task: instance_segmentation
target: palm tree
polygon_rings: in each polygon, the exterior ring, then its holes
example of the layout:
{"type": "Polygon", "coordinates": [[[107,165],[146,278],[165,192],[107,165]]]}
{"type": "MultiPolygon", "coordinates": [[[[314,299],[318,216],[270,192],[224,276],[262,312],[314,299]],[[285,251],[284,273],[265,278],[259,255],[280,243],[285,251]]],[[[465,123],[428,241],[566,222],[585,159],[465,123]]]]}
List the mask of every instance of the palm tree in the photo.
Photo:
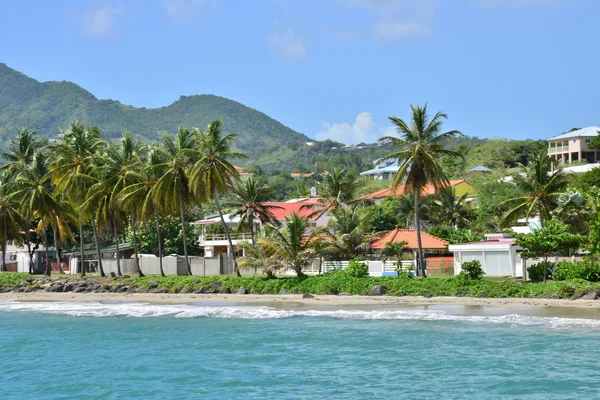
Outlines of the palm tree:
{"type": "MultiPolygon", "coordinates": [[[[133,139],[132,134],[126,133],[122,137],[120,147],[108,142],[104,152],[95,158],[95,172],[99,181],[90,188],[84,208],[91,208],[96,210],[94,218],[99,229],[102,226],[109,227],[115,240],[118,274],[121,275],[119,242],[118,232],[122,222],[122,213],[119,207],[118,200],[119,193],[132,181],[131,173],[140,169],[142,165],[141,156],[141,145],[133,139]]],[[[136,232],[136,220],[137,208],[133,207],[130,211],[132,228],[134,233],[134,245],[136,270],[139,276],[144,276],[139,265],[136,232]]]]}
{"type": "Polygon", "coordinates": [[[317,231],[318,234],[324,234],[328,239],[329,246],[325,249],[327,253],[339,259],[349,260],[367,253],[370,247],[370,243],[376,236],[367,233],[366,235],[363,220],[358,212],[360,205],[355,204],[351,206],[344,206],[333,212],[333,219],[330,220],[327,227],[321,231],[317,231]]]}
{"type": "Polygon", "coordinates": [[[15,140],[11,140],[9,144],[9,150],[0,152],[0,159],[4,160],[6,164],[0,168],[0,170],[5,171],[14,177],[25,170],[31,163],[35,152],[40,146],[39,142],[36,138],[37,134],[35,131],[27,129],[22,129],[17,131],[15,140]]]}
{"type": "Polygon", "coordinates": [[[194,200],[190,189],[189,172],[198,159],[198,153],[195,147],[198,131],[180,128],[175,138],[166,133],[160,133],[163,140],[163,146],[159,148],[165,163],[155,166],[165,171],[158,180],[152,192],[152,201],[156,204],[161,204],[166,214],[178,213],[182,224],[184,254],[188,275],[192,274],[191,267],[189,262],[187,242],[187,231],[185,217],[186,207],[194,200]]]}
{"type": "Polygon", "coordinates": [[[312,247],[312,242],[316,236],[314,232],[309,234],[308,231],[309,224],[308,219],[299,216],[295,213],[286,217],[286,227],[279,231],[274,225],[266,223],[265,228],[265,232],[268,237],[264,244],[269,251],[273,251],[282,261],[286,265],[296,272],[298,276],[305,276],[302,270],[311,263],[317,254],[312,247]]]}
{"type": "Polygon", "coordinates": [[[51,268],[48,251],[47,221],[52,219],[55,214],[55,211],[59,208],[58,203],[54,196],[50,182],[49,168],[48,161],[44,153],[39,148],[34,154],[31,164],[28,168],[21,173],[15,181],[15,189],[14,196],[20,200],[20,205],[19,210],[27,219],[32,220],[36,215],[42,220],[40,221],[45,250],[46,263],[45,274],[50,276],[51,272],[51,268]]]}
{"type": "Polygon", "coordinates": [[[270,245],[269,238],[264,236],[260,236],[255,243],[242,242],[241,246],[245,251],[246,255],[239,260],[238,267],[240,269],[253,269],[255,272],[259,269],[266,274],[268,278],[275,278],[275,272],[284,267],[282,261],[278,256],[274,247],[270,245]]]}
{"type": "Polygon", "coordinates": [[[435,218],[438,224],[453,227],[466,227],[474,215],[472,208],[465,202],[469,193],[466,193],[461,196],[457,196],[454,187],[447,187],[439,190],[436,197],[433,201],[436,206],[435,209],[435,218]]]}
{"type": "Polygon", "coordinates": [[[19,232],[23,224],[22,217],[18,210],[19,203],[14,196],[10,179],[10,174],[6,172],[2,172],[0,176],[0,222],[2,226],[0,233],[2,248],[2,263],[0,271],[7,271],[6,262],[7,247],[9,240],[15,239],[19,236],[19,232]]]}
{"type": "Polygon", "coordinates": [[[383,157],[380,162],[392,159],[397,159],[399,168],[392,183],[394,189],[404,182],[406,190],[414,196],[415,218],[418,244],[417,261],[417,275],[426,275],[423,263],[423,252],[421,238],[421,224],[419,210],[419,201],[421,192],[426,184],[431,184],[437,189],[448,185],[449,181],[440,164],[440,157],[445,156],[460,156],[459,154],[446,148],[448,140],[462,133],[456,130],[441,133],[443,123],[443,119],[447,119],[447,115],[441,112],[436,113],[433,118],[429,119],[426,103],[424,107],[411,105],[412,114],[410,124],[397,117],[389,117],[390,121],[394,124],[399,136],[384,136],[378,140],[395,146],[398,150],[383,157]]]}
{"type": "Polygon", "coordinates": [[[132,183],[130,183],[120,191],[117,199],[121,209],[128,211],[137,210],[137,214],[143,223],[147,223],[150,218],[154,218],[156,226],[158,243],[158,252],[161,276],[165,276],[163,268],[163,245],[161,235],[161,230],[160,215],[161,209],[159,204],[155,202],[153,198],[154,190],[159,179],[165,172],[159,167],[165,162],[161,159],[161,154],[156,147],[152,147],[148,151],[144,160],[143,168],[138,172],[128,172],[128,177],[132,183]]]}
{"type": "Polygon", "coordinates": [[[88,190],[96,181],[91,175],[93,168],[93,155],[105,144],[100,139],[100,130],[96,127],[86,127],[80,122],[73,122],[66,131],[62,131],[63,141],[52,143],[47,147],[54,158],[51,167],[53,184],[57,193],[62,195],[76,206],[78,217],[81,265],[81,275],[85,277],[84,258],[83,227],[85,222],[82,205],[86,198],[88,190]]]}
{"type": "Polygon", "coordinates": [[[269,185],[261,185],[251,176],[241,182],[237,182],[232,191],[232,199],[225,203],[224,207],[233,209],[232,214],[233,218],[239,216],[240,220],[238,226],[238,231],[245,227],[250,229],[252,246],[255,246],[255,233],[254,224],[257,219],[261,224],[268,223],[276,223],[270,211],[273,209],[282,209],[282,207],[263,203],[270,201],[275,196],[274,191],[269,185]]]}
{"type": "Polygon", "coordinates": [[[503,220],[507,221],[517,217],[524,217],[528,218],[537,215],[540,219],[540,224],[542,228],[545,226],[545,221],[549,219],[551,211],[556,208],[558,198],[565,190],[568,184],[568,178],[561,169],[553,170],[552,161],[545,152],[541,152],[532,157],[528,165],[518,164],[521,168],[522,172],[512,176],[514,183],[518,189],[522,190],[525,195],[504,202],[517,205],[506,213],[503,220]]]}
{"type": "Polygon", "coordinates": [[[342,207],[347,205],[354,199],[354,195],[358,187],[358,181],[355,175],[346,169],[334,168],[332,171],[325,171],[322,176],[323,181],[319,183],[319,194],[318,203],[314,205],[306,205],[302,208],[314,209],[310,217],[318,217],[327,212],[332,212],[342,207]]]}
{"type": "Polygon", "coordinates": [[[235,270],[240,275],[236,265],[236,260],[234,248],[229,229],[225,222],[218,197],[227,194],[236,182],[240,180],[240,174],[229,160],[233,158],[247,158],[244,154],[232,150],[233,142],[237,135],[233,134],[223,135],[221,131],[222,125],[221,120],[216,120],[209,123],[205,132],[199,132],[198,141],[198,149],[200,153],[200,158],[191,170],[190,179],[190,185],[195,195],[201,197],[208,197],[214,201],[229,243],[229,251],[232,256],[235,270]]]}

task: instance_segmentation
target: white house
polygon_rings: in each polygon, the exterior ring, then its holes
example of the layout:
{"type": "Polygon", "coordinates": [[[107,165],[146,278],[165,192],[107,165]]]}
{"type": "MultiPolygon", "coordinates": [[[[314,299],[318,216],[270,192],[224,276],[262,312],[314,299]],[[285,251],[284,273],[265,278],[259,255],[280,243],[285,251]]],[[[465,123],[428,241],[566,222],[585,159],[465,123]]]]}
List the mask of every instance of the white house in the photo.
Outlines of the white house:
{"type": "Polygon", "coordinates": [[[496,277],[502,277],[506,276],[519,277],[523,277],[523,267],[520,253],[523,249],[515,244],[514,239],[508,235],[501,233],[497,234],[485,234],[486,240],[485,241],[451,245],[448,246],[449,251],[454,253],[454,275],[459,274],[462,269],[462,263],[474,260],[478,260],[487,276],[496,277]]]}
{"type": "Polygon", "coordinates": [[[361,176],[368,176],[373,179],[380,180],[392,180],[396,174],[399,168],[397,160],[387,160],[378,165],[377,165],[382,159],[378,159],[373,161],[375,168],[360,173],[361,176]]]}

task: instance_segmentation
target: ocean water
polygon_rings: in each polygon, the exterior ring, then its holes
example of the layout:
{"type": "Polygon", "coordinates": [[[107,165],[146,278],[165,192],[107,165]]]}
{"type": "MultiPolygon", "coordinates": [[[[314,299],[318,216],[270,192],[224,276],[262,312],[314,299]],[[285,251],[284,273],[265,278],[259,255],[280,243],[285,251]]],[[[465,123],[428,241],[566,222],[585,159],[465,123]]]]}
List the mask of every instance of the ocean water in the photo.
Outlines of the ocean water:
{"type": "Polygon", "coordinates": [[[320,399],[557,399],[600,398],[600,320],[508,314],[493,312],[452,313],[441,309],[282,309],[265,306],[208,305],[155,305],[139,303],[32,303],[0,301],[0,399],[320,399]]]}

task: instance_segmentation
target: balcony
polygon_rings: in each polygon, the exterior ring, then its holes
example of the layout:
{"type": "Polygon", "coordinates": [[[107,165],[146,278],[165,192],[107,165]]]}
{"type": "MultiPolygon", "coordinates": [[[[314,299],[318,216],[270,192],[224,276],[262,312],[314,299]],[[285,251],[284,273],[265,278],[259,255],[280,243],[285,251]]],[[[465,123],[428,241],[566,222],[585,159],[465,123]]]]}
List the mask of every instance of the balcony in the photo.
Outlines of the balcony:
{"type": "MultiPolygon", "coordinates": [[[[199,236],[199,245],[223,245],[228,244],[227,234],[207,234],[209,233],[199,236]]],[[[234,243],[239,242],[246,241],[251,242],[252,238],[250,233],[241,233],[233,232],[229,234],[231,238],[234,243]]]]}

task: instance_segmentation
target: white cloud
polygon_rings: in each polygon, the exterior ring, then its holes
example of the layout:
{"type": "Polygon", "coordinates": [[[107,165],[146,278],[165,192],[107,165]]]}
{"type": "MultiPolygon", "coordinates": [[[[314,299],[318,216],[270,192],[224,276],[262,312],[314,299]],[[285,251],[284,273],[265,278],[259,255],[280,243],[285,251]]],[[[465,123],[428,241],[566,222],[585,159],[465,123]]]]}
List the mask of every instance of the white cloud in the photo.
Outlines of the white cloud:
{"type": "Polygon", "coordinates": [[[400,40],[414,37],[429,38],[433,36],[431,28],[426,24],[415,21],[400,21],[396,22],[384,21],[379,21],[373,26],[372,35],[373,39],[380,41],[389,41],[400,40]]]}
{"type": "Polygon", "coordinates": [[[394,127],[380,128],[378,130],[370,112],[360,112],[352,125],[346,122],[332,124],[327,122],[324,122],[320,131],[314,136],[318,140],[324,140],[329,139],[347,144],[357,144],[362,142],[369,143],[375,142],[382,136],[389,135],[393,135],[395,131],[394,127]]]}
{"type": "Polygon", "coordinates": [[[302,60],[306,58],[307,52],[305,43],[299,38],[295,34],[291,28],[280,30],[278,26],[276,26],[276,31],[268,37],[268,41],[275,46],[280,56],[283,58],[294,60],[302,60]]]}
{"type": "Polygon", "coordinates": [[[123,5],[113,6],[106,5],[85,11],[81,17],[81,28],[83,33],[88,36],[96,38],[101,38],[110,37],[117,34],[114,30],[115,18],[123,13],[124,7],[123,5]]]}
{"type": "Polygon", "coordinates": [[[416,1],[410,0],[345,0],[346,6],[364,8],[377,14],[378,19],[374,24],[371,30],[371,38],[378,41],[391,41],[402,40],[410,38],[431,38],[433,35],[432,23],[435,15],[436,0],[420,0],[416,1]]]}
{"type": "Polygon", "coordinates": [[[210,0],[163,0],[162,3],[163,8],[165,9],[169,18],[181,20],[182,19],[189,19],[198,15],[203,7],[212,1],[210,0]]]}

